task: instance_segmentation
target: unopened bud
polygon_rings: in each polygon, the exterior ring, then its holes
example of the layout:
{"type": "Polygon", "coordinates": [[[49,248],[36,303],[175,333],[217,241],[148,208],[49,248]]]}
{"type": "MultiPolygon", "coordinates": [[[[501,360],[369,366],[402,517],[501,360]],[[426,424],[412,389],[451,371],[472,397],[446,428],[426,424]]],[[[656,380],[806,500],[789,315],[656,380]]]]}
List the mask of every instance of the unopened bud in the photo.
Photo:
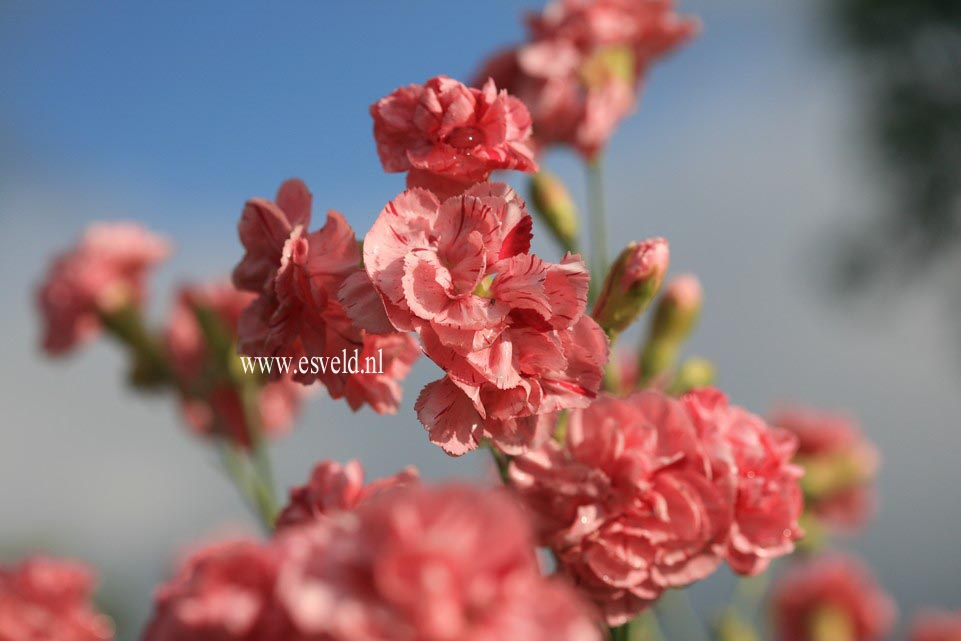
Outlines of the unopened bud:
{"type": "Polygon", "coordinates": [[[651,334],[652,340],[679,343],[686,340],[696,325],[701,309],[703,298],[702,288],[697,278],[693,275],[685,274],[672,279],[667,285],[659,301],[652,321],[651,334]]]}
{"type": "Polygon", "coordinates": [[[680,395],[692,390],[712,386],[715,382],[717,371],[713,363],[706,359],[699,357],[693,357],[681,363],[670,389],[673,395],[680,395]]]}
{"type": "Polygon", "coordinates": [[[641,382],[646,383],[675,367],[681,346],[694,328],[699,317],[703,298],[702,290],[699,281],[692,275],[682,275],[671,280],[666,286],[653,315],[648,336],[641,350],[640,360],[641,382]]]}
{"type": "Polygon", "coordinates": [[[648,306],[658,292],[669,264],[669,250],[667,241],[662,238],[653,238],[638,243],[633,241],[620,254],[610,269],[594,309],[593,317],[612,339],[626,329],[648,306]]]}
{"type": "Polygon", "coordinates": [[[530,178],[530,197],[536,211],[541,217],[554,237],[566,251],[576,251],[575,245],[579,229],[579,221],[577,208],[566,187],[558,177],[544,169],[530,178]]]}

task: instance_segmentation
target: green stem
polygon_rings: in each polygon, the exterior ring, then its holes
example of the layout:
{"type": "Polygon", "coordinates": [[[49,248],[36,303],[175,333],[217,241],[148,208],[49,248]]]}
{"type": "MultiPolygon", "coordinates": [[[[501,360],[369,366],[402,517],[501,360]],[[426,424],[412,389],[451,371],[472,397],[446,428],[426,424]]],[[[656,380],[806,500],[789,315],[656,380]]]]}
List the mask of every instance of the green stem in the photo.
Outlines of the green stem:
{"type": "Polygon", "coordinates": [[[241,402],[251,448],[251,459],[254,476],[255,502],[260,517],[267,530],[272,530],[278,510],[273,472],[268,449],[264,439],[260,416],[259,399],[260,387],[251,378],[240,381],[238,393],[241,397],[241,402]]]}
{"type": "Polygon", "coordinates": [[[630,641],[631,635],[631,622],[629,622],[620,626],[609,628],[609,633],[611,641],[630,641]]]}
{"type": "Polygon", "coordinates": [[[587,163],[587,184],[591,233],[591,245],[592,249],[590,258],[591,274],[589,297],[591,304],[595,300],[609,266],[606,220],[603,185],[603,171],[601,158],[597,157],[587,163]]]}
{"type": "Polygon", "coordinates": [[[498,449],[492,442],[488,441],[485,444],[487,448],[490,451],[501,481],[506,486],[510,485],[509,475],[508,473],[510,462],[509,457],[498,449]]]}

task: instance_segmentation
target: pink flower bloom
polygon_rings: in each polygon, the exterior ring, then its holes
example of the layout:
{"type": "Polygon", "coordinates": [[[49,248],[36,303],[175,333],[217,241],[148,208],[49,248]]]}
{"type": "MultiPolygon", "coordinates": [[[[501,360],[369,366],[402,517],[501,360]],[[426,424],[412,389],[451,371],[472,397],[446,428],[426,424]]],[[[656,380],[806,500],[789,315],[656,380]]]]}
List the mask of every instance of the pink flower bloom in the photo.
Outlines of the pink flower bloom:
{"type": "Polygon", "coordinates": [[[114,634],[112,622],[93,608],[91,602],[95,584],[94,574],[84,566],[73,562],[42,557],[33,557],[14,566],[0,567],[0,641],[106,641],[112,639],[114,634]]]}
{"type": "Polygon", "coordinates": [[[170,251],[169,242],[134,223],[99,223],[89,227],[76,245],[55,257],[37,293],[37,304],[45,325],[43,347],[50,354],[57,355],[65,353],[94,336],[101,327],[101,314],[110,312],[126,304],[140,305],[146,293],[145,281],[150,270],[167,257],[170,251]]]}
{"type": "Polygon", "coordinates": [[[524,102],[530,110],[534,123],[535,141],[541,146],[558,143],[571,145],[587,158],[595,156],[606,143],[620,121],[634,110],[636,89],[641,85],[651,64],[694,36],[700,27],[696,20],[677,16],[671,0],[559,0],[550,4],[543,13],[530,19],[530,42],[492,57],[478,75],[478,83],[490,78],[524,102]]]}
{"type": "Polygon", "coordinates": [[[286,615],[276,602],[275,593],[278,572],[282,556],[280,548],[254,541],[236,540],[206,547],[192,554],[174,577],[161,586],[156,592],[154,613],[142,637],[143,641],[284,641],[298,638],[286,615]]]}
{"type": "Polygon", "coordinates": [[[284,542],[289,551],[279,582],[278,597],[305,638],[327,641],[499,641],[510,638],[537,641],[600,641],[600,632],[588,609],[568,586],[541,577],[529,531],[521,510],[505,495],[456,486],[435,489],[416,485],[382,495],[361,505],[349,518],[323,521],[309,528],[296,528],[284,542]]]}
{"type": "Polygon", "coordinates": [[[730,485],[734,494],[733,520],[723,553],[732,569],[739,574],[756,574],[766,569],[772,560],[793,551],[795,541],[803,535],[798,523],[803,509],[803,500],[799,482],[803,472],[791,462],[797,447],[797,439],[787,431],[769,426],[759,417],[739,407],[730,405],[724,394],[712,388],[691,391],[682,398],[702,440],[715,453],[713,464],[718,483],[730,485]]]}
{"type": "Polygon", "coordinates": [[[420,354],[420,350],[416,342],[410,335],[393,332],[389,334],[377,334],[363,332],[363,347],[359,354],[359,362],[363,368],[368,364],[376,364],[381,373],[371,373],[349,376],[344,391],[345,398],[352,409],[357,410],[365,403],[381,414],[395,414],[402,397],[400,381],[405,378],[420,354]]]}
{"type": "Polygon", "coordinates": [[[455,456],[475,448],[482,437],[493,438],[505,451],[518,452],[541,442],[549,435],[556,411],[585,406],[597,392],[608,349],[606,336],[593,320],[584,315],[589,274],[578,256],[567,255],[559,264],[549,264],[529,253],[532,222],[522,202],[507,185],[484,183],[441,203],[431,192],[415,189],[404,192],[385,207],[364,241],[364,265],[383,303],[370,311],[359,305],[347,308],[358,324],[385,313],[398,331],[414,331],[420,336],[425,353],[445,370],[446,377],[427,386],[414,407],[434,442],[455,456]]]}
{"type": "Polygon", "coordinates": [[[554,550],[566,573],[601,607],[610,625],[626,623],[667,588],[681,587],[711,574],[720,562],[713,548],[725,539],[730,525],[731,496],[711,475],[710,458],[682,404],[659,391],[645,391],[623,399],[604,396],[585,409],[570,412],[565,448],[552,441],[537,451],[515,459],[510,469],[511,482],[537,517],[542,540],[554,550]]]}
{"type": "Polygon", "coordinates": [[[770,422],[795,434],[800,444],[794,461],[806,470],[802,485],[805,489],[806,505],[822,523],[843,530],[852,530],[864,524],[873,515],[876,499],[872,483],[878,470],[880,456],[873,444],[866,439],[856,423],[847,417],[808,409],[795,408],[778,411],[770,422]]]}
{"type": "MultiPolygon", "coordinates": [[[[883,637],[890,631],[896,616],[895,605],[879,586],[867,568],[855,559],[839,556],[829,556],[816,559],[787,571],[775,587],[773,601],[774,617],[780,641],[806,641],[815,638],[812,633],[813,626],[820,626],[835,637],[856,641],[869,641],[883,637]]],[[[820,634],[817,638],[833,638],[820,634]]]]}
{"type": "Polygon", "coordinates": [[[438,76],[421,85],[411,85],[397,89],[371,106],[377,150],[386,172],[410,172],[408,187],[439,187],[445,196],[461,192],[472,184],[486,180],[492,171],[506,169],[533,172],[537,169],[528,143],[531,133],[531,119],[523,103],[496,88],[493,82],[486,82],[482,89],[472,89],[446,76],[438,76]]]}
{"type": "MultiPolygon", "coordinates": [[[[365,281],[360,266],[360,251],[353,231],[340,213],[329,211],[325,225],[318,231],[308,233],[312,196],[300,180],[290,180],[281,185],[274,203],[256,197],[246,204],[239,226],[240,236],[247,252],[233,273],[234,283],[238,288],[260,294],[243,312],[239,320],[239,351],[250,356],[290,357],[296,365],[303,358],[357,356],[361,370],[365,364],[359,357],[371,356],[380,348],[384,349],[384,374],[351,373],[344,367],[309,367],[295,374],[293,379],[306,385],[320,380],[334,399],[346,397],[354,410],[367,401],[379,413],[395,412],[401,393],[396,380],[406,375],[416,355],[416,344],[407,336],[371,337],[353,323],[338,298],[338,293],[343,287],[360,300],[377,301],[376,295],[365,281]]],[[[383,310],[368,309],[383,318],[383,310]]],[[[383,331],[384,320],[373,332],[383,331]]]]}
{"type": "Polygon", "coordinates": [[[917,616],[912,625],[909,637],[910,641],[961,641],[961,613],[949,612],[926,611],[917,616]]]}
{"type": "Polygon", "coordinates": [[[291,489],[289,502],[277,519],[276,528],[281,529],[311,523],[322,517],[352,510],[365,501],[385,491],[418,482],[419,478],[418,470],[411,466],[392,476],[377,480],[367,485],[364,484],[364,470],[360,463],[355,460],[343,465],[335,461],[324,461],[315,466],[307,483],[291,489]]]}
{"type": "MultiPolygon", "coordinates": [[[[188,424],[201,436],[221,436],[243,447],[251,447],[250,434],[238,391],[228,381],[223,380],[224,354],[212,353],[197,314],[206,314],[211,327],[207,329],[216,333],[221,345],[232,345],[236,340],[238,322],[243,309],[256,297],[252,294],[239,291],[228,282],[216,282],[203,285],[183,287],[178,295],[165,335],[167,351],[179,384],[184,416],[188,424]]],[[[277,437],[286,433],[299,408],[304,389],[287,377],[267,382],[260,392],[260,425],[268,437],[277,437]]]]}

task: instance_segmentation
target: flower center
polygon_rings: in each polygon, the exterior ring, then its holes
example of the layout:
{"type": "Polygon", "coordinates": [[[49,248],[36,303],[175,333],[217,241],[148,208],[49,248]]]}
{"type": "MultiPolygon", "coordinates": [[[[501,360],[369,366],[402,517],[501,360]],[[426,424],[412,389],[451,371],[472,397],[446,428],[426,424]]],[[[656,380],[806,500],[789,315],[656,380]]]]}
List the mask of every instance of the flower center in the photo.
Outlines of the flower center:
{"type": "Polygon", "coordinates": [[[465,150],[484,144],[485,140],[485,136],[483,131],[474,127],[465,126],[454,129],[447,137],[446,143],[458,149],[465,150]]]}

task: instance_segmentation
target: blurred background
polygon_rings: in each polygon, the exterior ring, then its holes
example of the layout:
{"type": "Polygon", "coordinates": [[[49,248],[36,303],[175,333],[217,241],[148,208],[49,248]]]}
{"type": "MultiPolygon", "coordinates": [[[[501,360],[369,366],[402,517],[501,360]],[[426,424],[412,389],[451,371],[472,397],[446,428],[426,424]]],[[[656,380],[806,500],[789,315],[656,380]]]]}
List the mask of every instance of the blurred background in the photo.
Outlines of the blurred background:
{"type": "MultiPolygon", "coordinates": [[[[37,549],[84,558],[102,570],[102,602],[118,620],[122,639],[134,639],[148,611],[152,589],[184,546],[230,527],[255,529],[233,489],[217,472],[215,453],[187,433],[172,399],[144,397],[125,388],[123,355],[110,341],[100,341],[57,363],[41,355],[32,293],[51,253],[69,244],[92,219],[135,219],[173,239],[178,250],[154,281],[151,315],[161,321],[176,283],[227,274],[241,254],[235,226],[246,198],[272,195],[283,178],[300,175],[314,191],[316,212],[335,207],[363,234],[384,204],[403,188],[403,175],[384,175],[375,154],[368,105],[396,87],[441,73],[468,80],[488,52],[523,38],[521,15],[538,1],[286,3],[274,7],[180,3],[136,7],[128,3],[0,2],[0,261],[5,285],[0,290],[0,399],[5,417],[0,452],[0,559],[37,549]]],[[[961,172],[961,2],[944,0],[845,0],[802,2],[684,0],[680,7],[703,18],[704,35],[653,71],[638,113],[623,126],[608,150],[606,166],[612,245],[657,234],[670,239],[673,273],[695,272],[706,286],[706,309],[689,351],[713,359],[733,400],[763,414],[785,400],[851,411],[883,452],[880,513],[864,535],[845,543],[868,559],[908,616],[920,604],[961,607],[959,452],[961,445],[960,257],[957,246],[961,172]]],[[[373,478],[414,463],[428,479],[490,475],[484,452],[453,460],[429,443],[411,408],[419,388],[438,372],[423,358],[405,384],[405,401],[397,418],[358,413],[319,394],[311,398],[293,434],[273,447],[280,484],[302,483],[316,460],[360,458],[373,478]]],[[[583,171],[570,152],[555,152],[544,160],[583,198],[583,171]]],[[[705,609],[725,598],[731,582],[721,575],[694,590],[705,609]]],[[[537,252],[554,258],[557,251],[541,233],[537,252]]]]}

